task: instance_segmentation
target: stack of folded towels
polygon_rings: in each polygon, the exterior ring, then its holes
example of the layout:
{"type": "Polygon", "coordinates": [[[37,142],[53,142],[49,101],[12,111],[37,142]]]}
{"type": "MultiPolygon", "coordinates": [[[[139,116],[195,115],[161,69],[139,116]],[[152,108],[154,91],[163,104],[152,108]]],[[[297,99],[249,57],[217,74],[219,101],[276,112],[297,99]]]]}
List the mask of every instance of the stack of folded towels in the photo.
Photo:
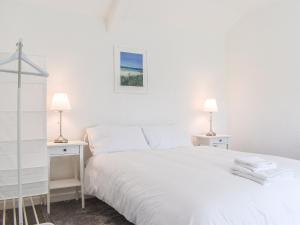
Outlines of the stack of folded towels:
{"type": "Polygon", "coordinates": [[[255,156],[252,156],[248,157],[238,158],[234,160],[234,164],[235,164],[231,170],[232,174],[240,176],[254,181],[260,184],[264,185],[272,182],[277,181],[294,178],[294,174],[292,170],[290,169],[285,169],[277,168],[277,164],[263,159],[255,156]]]}

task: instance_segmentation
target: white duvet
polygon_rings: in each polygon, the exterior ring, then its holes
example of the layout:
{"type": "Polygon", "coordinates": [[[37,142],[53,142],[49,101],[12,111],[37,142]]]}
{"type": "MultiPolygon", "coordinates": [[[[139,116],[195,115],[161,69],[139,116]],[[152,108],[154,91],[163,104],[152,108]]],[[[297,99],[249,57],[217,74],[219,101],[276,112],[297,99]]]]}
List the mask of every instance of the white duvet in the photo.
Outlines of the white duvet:
{"type": "Polygon", "coordinates": [[[230,171],[234,158],[249,154],[206,147],[192,147],[169,150],[136,152],[111,153],[101,154],[92,157],[89,161],[86,169],[85,184],[86,193],[95,196],[109,204],[133,223],[137,225],[300,225],[300,161],[265,155],[260,157],[276,162],[280,167],[291,168],[295,171],[296,179],[279,183],[263,186],[254,182],[231,174],[230,171]]]}

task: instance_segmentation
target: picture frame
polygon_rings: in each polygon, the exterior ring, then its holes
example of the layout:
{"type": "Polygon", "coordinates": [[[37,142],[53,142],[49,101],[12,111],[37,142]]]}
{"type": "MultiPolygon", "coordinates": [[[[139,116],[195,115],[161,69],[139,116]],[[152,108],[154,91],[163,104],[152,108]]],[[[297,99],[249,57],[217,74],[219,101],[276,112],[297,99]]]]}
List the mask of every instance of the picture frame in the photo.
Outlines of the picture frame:
{"type": "Polygon", "coordinates": [[[114,49],[114,74],[115,78],[114,81],[115,91],[123,93],[131,93],[142,94],[147,93],[148,89],[148,76],[147,53],[145,50],[141,49],[132,48],[116,46],[114,49]]]}

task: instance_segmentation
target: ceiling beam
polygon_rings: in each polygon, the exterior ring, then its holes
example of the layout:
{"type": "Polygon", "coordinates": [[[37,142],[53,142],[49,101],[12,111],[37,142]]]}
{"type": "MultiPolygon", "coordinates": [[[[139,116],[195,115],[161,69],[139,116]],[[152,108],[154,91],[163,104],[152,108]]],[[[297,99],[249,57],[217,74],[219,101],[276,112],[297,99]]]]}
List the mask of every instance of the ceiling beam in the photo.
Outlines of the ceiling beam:
{"type": "Polygon", "coordinates": [[[126,12],[127,7],[125,6],[128,6],[128,0],[112,0],[105,17],[104,19],[105,21],[106,31],[111,31],[116,28],[116,26],[120,23],[122,12],[124,11],[126,12]]]}

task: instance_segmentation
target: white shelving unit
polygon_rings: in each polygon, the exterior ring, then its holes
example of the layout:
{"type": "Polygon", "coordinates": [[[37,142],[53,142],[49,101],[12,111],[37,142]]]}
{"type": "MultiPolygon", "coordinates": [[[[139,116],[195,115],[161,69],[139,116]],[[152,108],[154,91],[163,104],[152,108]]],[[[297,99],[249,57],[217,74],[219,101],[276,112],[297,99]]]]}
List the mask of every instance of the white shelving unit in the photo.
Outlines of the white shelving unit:
{"type": "Polygon", "coordinates": [[[2,71],[0,83],[1,96],[0,113],[0,147],[1,151],[0,160],[0,189],[1,193],[0,197],[0,201],[3,201],[3,224],[6,225],[6,206],[10,200],[13,206],[13,217],[14,225],[28,225],[27,215],[24,200],[30,200],[33,210],[36,224],[40,224],[33,200],[33,196],[47,195],[48,189],[47,190],[48,183],[46,153],[47,131],[46,127],[47,123],[46,108],[46,80],[48,73],[39,66],[29,59],[23,51],[23,44],[21,40],[17,44],[17,49],[15,53],[0,61],[0,73],[2,71]]]}

